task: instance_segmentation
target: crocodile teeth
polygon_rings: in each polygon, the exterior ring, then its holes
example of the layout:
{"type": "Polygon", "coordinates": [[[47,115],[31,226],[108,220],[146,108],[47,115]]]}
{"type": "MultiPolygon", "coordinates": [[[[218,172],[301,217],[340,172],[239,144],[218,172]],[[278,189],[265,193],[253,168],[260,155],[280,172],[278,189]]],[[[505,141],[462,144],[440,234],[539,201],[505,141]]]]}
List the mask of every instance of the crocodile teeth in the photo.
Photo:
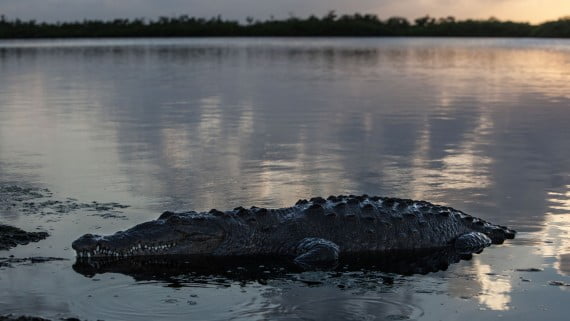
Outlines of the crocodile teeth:
{"type": "Polygon", "coordinates": [[[176,246],[178,244],[175,242],[159,242],[161,243],[150,244],[146,244],[138,243],[128,248],[121,250],[115,250],[108,248],[102,246],[98,244],[94,249],[90,250],[80,251],[76,251],[76,255],[81,258],[86,258],[106,256],[113,257],[127,257],[144,254],[145,253],[140,253],[141,251],[146,252],[156,253],[162,251],[164,251],[176,246]]]}

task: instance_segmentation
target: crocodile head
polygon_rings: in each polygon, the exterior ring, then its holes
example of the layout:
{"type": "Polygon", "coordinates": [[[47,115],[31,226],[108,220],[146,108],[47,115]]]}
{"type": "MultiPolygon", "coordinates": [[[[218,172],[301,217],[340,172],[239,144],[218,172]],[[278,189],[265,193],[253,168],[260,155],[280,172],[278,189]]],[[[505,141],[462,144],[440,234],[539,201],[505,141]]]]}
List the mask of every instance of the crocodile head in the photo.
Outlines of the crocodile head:
{"type": "Polygon", "coordinates": [[[109,236],[102,236],[90,234],[86,234],[73,242],[72,247],[77,253],[78,257],[119,257],[165,255],[187,255],[210,254],[218,248],[225,236],[225,232],[215,216],[199,214],[194,212],[182,213],[165,212],[156,220],[143,223],[125,231],[121,231],[109,236]]]}

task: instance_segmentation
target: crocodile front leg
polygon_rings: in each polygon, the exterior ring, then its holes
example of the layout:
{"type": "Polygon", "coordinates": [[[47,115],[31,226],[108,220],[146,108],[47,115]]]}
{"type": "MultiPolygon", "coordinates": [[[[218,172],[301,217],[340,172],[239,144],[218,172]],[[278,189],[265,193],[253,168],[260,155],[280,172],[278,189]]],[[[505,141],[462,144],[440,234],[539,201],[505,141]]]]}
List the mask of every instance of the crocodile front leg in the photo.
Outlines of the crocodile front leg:
{"type": "Polygon", "coordinates": [[[294,261],[301,266],[312,266],[326,264],[333,264],[338,261],[340,250],[338,245],[328,240],[320,238],[306,238],[301,240],[297,246],[297,255],[294,261]]]}

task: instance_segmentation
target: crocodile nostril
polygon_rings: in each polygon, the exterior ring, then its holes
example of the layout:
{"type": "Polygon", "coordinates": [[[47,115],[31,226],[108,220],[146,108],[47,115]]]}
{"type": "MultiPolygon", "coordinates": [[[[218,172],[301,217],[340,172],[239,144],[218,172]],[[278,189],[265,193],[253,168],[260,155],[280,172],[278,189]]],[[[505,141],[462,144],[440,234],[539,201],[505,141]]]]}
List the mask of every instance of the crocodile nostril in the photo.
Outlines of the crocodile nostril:
{"type": "Polygon", "coordinates": [[[95,247],[98,245],[98,241],[100,237],[97,235],[90,234],[86,234],[81,237],[72,243],[72,248],[76,250],[85,250],[93,248],[91,247],[95,247]]]}

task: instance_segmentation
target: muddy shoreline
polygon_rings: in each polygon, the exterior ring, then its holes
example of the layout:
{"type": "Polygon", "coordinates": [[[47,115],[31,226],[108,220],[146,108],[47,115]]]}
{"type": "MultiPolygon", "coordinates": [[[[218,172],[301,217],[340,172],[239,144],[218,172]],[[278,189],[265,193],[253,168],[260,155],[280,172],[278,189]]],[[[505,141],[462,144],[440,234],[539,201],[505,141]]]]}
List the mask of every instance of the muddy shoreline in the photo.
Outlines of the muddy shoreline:
{"type": "MultiPolygon", "coordinates": [[[[0,321],[52,321],[49,319],[42,318],[40,317],[26,316],[22,316],[4,315],[5,316],[0,316],[0,321]]],[[[62,318],[61,321],[80,321],[80,319],[74,318],[62,318]]]]}
{"type": "Polygon", "coordinates": [[[46,232],[27,232],[19,228],[7,225],[0,224],[0,250],[8,250],[19,245],[26,245],[32,242],[37,242],[42,240],[48,237],[50,235],[46,232]]]}

